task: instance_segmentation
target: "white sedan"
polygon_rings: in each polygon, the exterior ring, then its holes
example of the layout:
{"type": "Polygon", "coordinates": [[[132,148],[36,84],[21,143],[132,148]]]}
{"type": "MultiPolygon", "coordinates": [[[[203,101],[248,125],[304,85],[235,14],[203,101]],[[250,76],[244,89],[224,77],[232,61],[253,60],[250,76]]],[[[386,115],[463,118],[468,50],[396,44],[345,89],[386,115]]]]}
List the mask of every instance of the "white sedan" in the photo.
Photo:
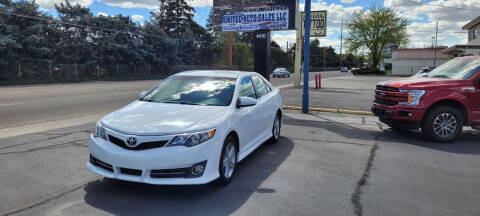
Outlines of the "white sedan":
{"type": "Polygon", "coordinates": [[[217,179],[219,183],[228,184],[234,175],[238,163],[266,141],[277,142],[280,134],[282,112],[281,105],[281,98],[279,90],[257,73],[224,71],[188,71],[171,76],[149,91],[142,93],[140,99],[106,116],[97,122],[95,129],[91,136],[89,145],[90,157],[86,165],[89,170],[108,178],[152,184],[165,185],[206,184],[217,179]]]}

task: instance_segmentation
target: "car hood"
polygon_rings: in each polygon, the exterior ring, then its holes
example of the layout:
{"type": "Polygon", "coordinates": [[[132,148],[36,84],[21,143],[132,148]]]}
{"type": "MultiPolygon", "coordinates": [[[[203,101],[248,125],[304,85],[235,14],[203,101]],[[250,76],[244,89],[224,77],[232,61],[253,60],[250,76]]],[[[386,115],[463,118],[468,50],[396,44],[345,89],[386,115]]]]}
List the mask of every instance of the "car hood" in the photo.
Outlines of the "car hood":
{"type": "Polygon", "coordinates": [[[122,133],[136,135],[169,135],[208,129],[215,126],[222,119],[221,117],[227,112],[228,106],[208,106],[194,105],[172,104],[148,102],[136,101],[104,117],[101,121],[103,126],[122,133]]]}
{"type": "Polygon", "coordinates": [[[465,82],[468,82],[468,80],[460,80],[445,78],[439,78],[419,77],[410,77],[408,78],[379,82],[378,85],[388,86],[393,87],[395,87],[399,89],[424,89],[432,87],[438,87],[440,86],[449,87],[465,85],[465,82]]]}

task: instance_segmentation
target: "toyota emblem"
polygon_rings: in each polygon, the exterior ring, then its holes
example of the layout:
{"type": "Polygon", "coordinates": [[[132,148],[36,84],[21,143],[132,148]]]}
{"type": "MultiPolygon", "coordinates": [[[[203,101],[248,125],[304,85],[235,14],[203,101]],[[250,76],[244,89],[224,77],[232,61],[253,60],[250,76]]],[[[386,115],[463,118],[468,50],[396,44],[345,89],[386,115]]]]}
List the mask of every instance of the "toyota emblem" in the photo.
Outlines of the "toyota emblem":
{"type": "Polygon", "coordinates": [[[135,147],[137,143],[137,139],[134,137],[129,137],[127,140],[127,145],[130,147],[135,147]]]}

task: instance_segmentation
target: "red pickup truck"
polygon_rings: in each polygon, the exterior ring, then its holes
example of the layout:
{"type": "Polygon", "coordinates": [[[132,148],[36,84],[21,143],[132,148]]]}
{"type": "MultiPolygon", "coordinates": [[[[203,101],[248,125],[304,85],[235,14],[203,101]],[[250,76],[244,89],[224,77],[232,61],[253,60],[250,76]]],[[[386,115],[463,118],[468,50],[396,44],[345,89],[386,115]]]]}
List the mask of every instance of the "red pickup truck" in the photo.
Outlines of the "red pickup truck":
{"type": "Polygon", "coordinates": [[[375,97],[374,103],[372,107],[372,112],[381,119],[380,121],[396,129],[416,129],[421,128],[423,134],[430,139],[439,142],[450,142],[460,135],[464,126],[470,126],[475,129],[480,130],[480,56],[469,56],[452,59],[427,74],[422,74],[404,79],[381,82],[376,86],[375,97]]]}

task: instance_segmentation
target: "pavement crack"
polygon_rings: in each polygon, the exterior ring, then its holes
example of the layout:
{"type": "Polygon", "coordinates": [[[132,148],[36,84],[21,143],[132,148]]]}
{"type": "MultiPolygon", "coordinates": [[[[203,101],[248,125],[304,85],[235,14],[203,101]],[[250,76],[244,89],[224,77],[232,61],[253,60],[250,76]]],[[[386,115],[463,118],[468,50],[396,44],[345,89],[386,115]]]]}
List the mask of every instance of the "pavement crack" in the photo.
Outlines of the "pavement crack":
{"type": "Polygon", "coordinates": [[[352,142],[338,141],[337,140],[333,141],[334,140],[315,139],[309,139],[294,137],[288,136],[284,136],[284,137],[292,139],[305,141],[318,142],[322,142],[335,143],[351,145],[371,146],[374,146],[371,144],[356,143],[352,142]]]}
{"type": "Polygon", "coordinates": [[[74,192],[85,187],[86,185],[101,179],[101,177],[97,177],[97,178],[90,179],[86,181],[80,183],[71,187],[58,192],[50,195],[38,200],[38,201],[25,205],[24,206],[8,212],[0,214],[0,216],[8,216],[20,213],[25,211],[47,203],[61,198],[62,197],[66,195],[74,192]]]}
{"type": "Polygon", "coordinates": [[[362,176],[357,183],[355,187],[355,191],[352,193],[351,198],[351,204],[352,202],[354,208],[353,211],[354,215],[358,216],[362,216],[363,214],[363,210],[361,200],[361,196],[363,187],[367,184],[373,164],[374,159],[376,155],[376,153],[379,147],[378,143],[378,139],[383,135],[381,134],[377,135],[374,139],[374,144],[371,149],[370,152],[366,166],[362,176]]]}
{"type": "Polygon", "coordinates": [[[85,131],[77,131],[61,134],[40,133],[36,133],[38,134],[43,134],[52,136],[45,139],[41,139],[39,140],[26,142],[8,146],[0,147],[0,150],[3,150],[15,147],[26,145],[34,143],[43,142],[53,140],[55,139],[64,137],[78,133],[88,133],[91,131],[89,130],[85,131]]]}
{"type": "Polygon", "coordinates": [[[13,151],[0,153],[0,156],[12,154],[16,154],[29,153],[44,150],[50,150],[62,148],[70,146],[76,146],[85,147],[89,147],[80,142],[85,141],[83,140],[75,140],[77,141],[72,141],[58,144],[47,146],[35,148],[30,149],[21,151],[13,151]]]}

